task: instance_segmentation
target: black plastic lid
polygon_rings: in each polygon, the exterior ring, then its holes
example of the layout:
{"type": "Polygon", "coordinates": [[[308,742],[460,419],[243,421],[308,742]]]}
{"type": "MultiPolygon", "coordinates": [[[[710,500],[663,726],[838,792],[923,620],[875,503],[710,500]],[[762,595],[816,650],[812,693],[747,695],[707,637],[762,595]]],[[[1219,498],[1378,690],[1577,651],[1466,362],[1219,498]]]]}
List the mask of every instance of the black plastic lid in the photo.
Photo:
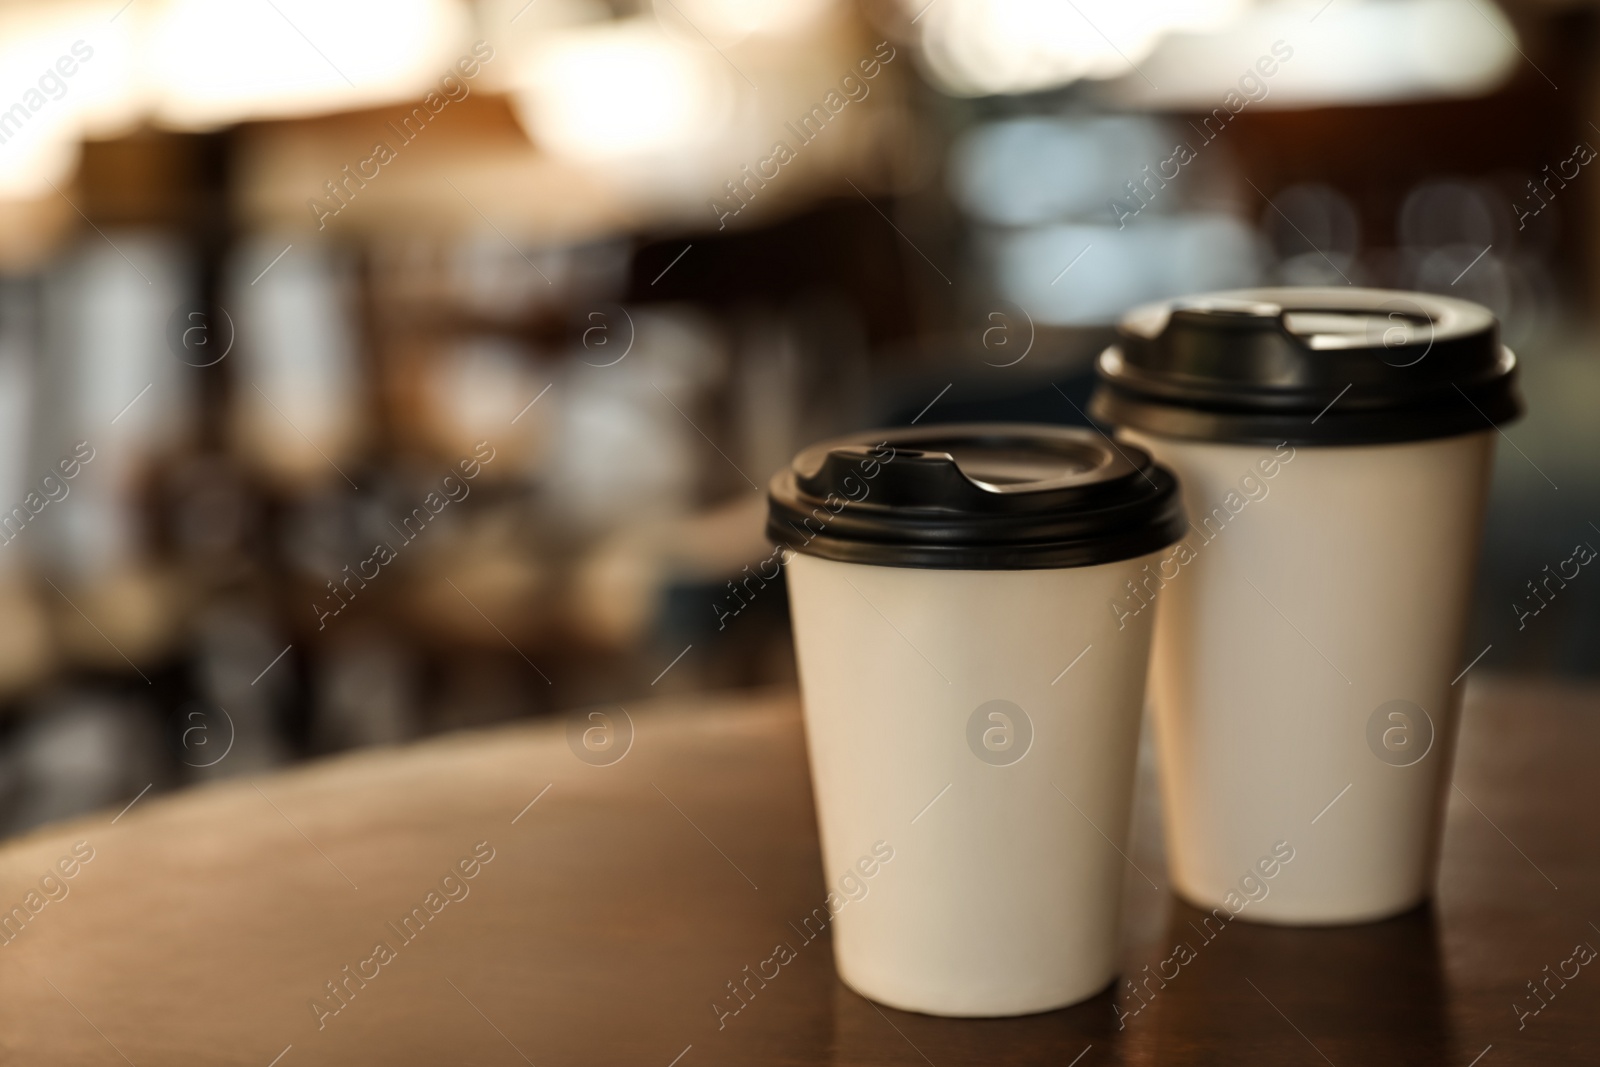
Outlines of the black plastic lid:
{"type": "Polygon", "coordinates": [[[1116,444],[1090,430],[1023,424],[965,424],[864,432],[810,446],[770,481],[768,538],[802,553],[845,562],[922,568],[983,570],[1079,567],[1141,556],[1176,542],[1187,528],[1175,477],[1137,447],[1116,444]]]}
{"type": "Polygon", "coordinates": [[[1091,413],[1114,424],[1169,437],[1239,443],[1364,444],[1429,439],[1487,429],[1522,414],[1514,355],[1499,343],[1497,321],[1487,309],[1469,302],[1430,294],[1353,288],[1271,288],[1216,293],[1143,306],[1128,313],[1118,325],[1119,341],[1098,358],[1101,385],[1092,400],[1091,413]]]}

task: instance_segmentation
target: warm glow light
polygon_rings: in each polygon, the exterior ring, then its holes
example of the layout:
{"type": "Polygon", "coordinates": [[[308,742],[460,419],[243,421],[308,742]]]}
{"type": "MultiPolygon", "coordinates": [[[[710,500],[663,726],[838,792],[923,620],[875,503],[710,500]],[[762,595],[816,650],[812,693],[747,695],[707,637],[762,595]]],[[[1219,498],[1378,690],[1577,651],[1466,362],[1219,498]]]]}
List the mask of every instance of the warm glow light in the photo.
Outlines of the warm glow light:
{"type": "Polygon", "coordinates": [[[1219,105],[1225,93],[1266,53],[1268,42],[1278,41],[1292,49],[1292,59],[1281,64],[1249,106],[1256,108],[1296,108],[1486,94],[1504,82],[1519,61],[1516,30],[1492,0],[1341,0],[1316,22],[1314,34],[1304,29],[1322,0],[1281,0],[1253,9],[1219,32],[1169,37],[1140,66],[1145,78],[1130,72],[1110,87],[1118,104],[1162,109],[1209,109],[1219,105]]]}
{"type": "Polygon", "coordinates": [[[556,34],[534,54],[516,98],[518,114],[532,136],[548,150],[582,161],[595,162],[667,154],[714,140],[728,122],[731,99],[727,73],[716,53],[690,48],[666,34],[652,18],[585,26],[556,34]]]}
{"type": "Polygon", "coordinates": [[[133,20],[114,20],[116,6],[103,2],[8,8],[0,12],[0,199],[22,199],[54,194],[50,186],[69,180],[79,155],[78,140],[83,134],[102,135],[122,130],[136,118],[140,103],[130,65],[133,48],[133,20]]]}
{"type": "Polygon", "coordinates": [[[923,53],[937,83],[958,96],[1032,92],[1060,86],[1081,78],[1107,78],[1126,73],[1149,54],[1163,35],[1176,31],[1205,29],[1222,23],[1242,9],[1246,0],[1158,0],[1148,3],[1130,3],[1122,0],[949,0],[908,0],[911,9],[920,9],[923,53]]]}
{"type": "Polygon", "coordinates": [[[41,125],[9,140],[0,147],[0,199],[34,199],[54,193],[52,187],[69,180],[76,167],[79,156],[78,143],[70,130],[66,136],[61,136],[41,125]]]}
{"type": "Polygon", "coordinates": [[[704,43],[701,34],[720,45],[754,34],[780,36],[801,30],[834,5],[835,0],[655,0],[656,13],[661,22],[670,29],[681,26],[692,43],[704,43]]]}
{"type": "Polygon", "coordinates": [[[202,128],[262,117],[285,117],[341,111],[419,95],[435,84],[471,46],[470,19],[462,0],[264,0],[222,4],[206,0],[78,0],[72,2],[0,7],[0,198],[37,198],[72,177],[81,138],[119,135],[153,112],[161,121],[182,127],[202,128]]]}
{"type": "Polygon", "coordinates": [[[146,59],[146,75],[157,93],[161,117],[179,126],[204,127],[257,117],[284,117],[333,112],[386,102],[423,90],[446,72],[471,44],[469,15],[458,0],[281,0],[219,3],[214,0],[169,0],[153,14],[146,59]]]}

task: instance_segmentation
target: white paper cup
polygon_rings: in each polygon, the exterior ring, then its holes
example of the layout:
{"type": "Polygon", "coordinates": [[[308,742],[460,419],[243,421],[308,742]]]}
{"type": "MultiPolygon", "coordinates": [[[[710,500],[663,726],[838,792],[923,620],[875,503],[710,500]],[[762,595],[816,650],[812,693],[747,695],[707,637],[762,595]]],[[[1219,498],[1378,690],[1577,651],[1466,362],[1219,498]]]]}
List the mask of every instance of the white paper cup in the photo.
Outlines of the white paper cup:
{"type": "Polygon", "coordinates": [[[1137,573],[1144,559],[1073,569],[986,572],[866,566],[796,555],[787,570],[825,872],[834,899],[834,949],[841,978],[862,994],[897,1008],[946,1015],[1011,1015],[1057,1008],[1094,995],[1112,980],[1134,763],[1150,637],[1148,623],[1119,632],[1099,607],[1137,573]],[[875,876],[840,885],[880,841],[894,851],[875,876]]]}
{"type": "Polygon", "coordinates": [[[1178,473],[1185,487],[1193,559],[1151,568],[1174,576],[1155,597],[1158,636],[1150,683],[1161,765],[1170,875],[1180,894],[1205,908],[1221,905],[1247,919],[1288,923],[1331,923],[1379,919],[1414,907],[1430,894],[1463,683],[1458,682],[1495,434],[1490,431],[1406,444],[1341,447],[1292,446],[1271,479],[1255,465],[1276,455],[1274,448],[1188,442],[1124,433],[1178,473]],[[1288,841],[1296,856],[1275,879],[1264,879],[1255,867],[1277,841],[1288,841]],[[1251,501],[1239,484],[1252,471],[1255,496],[1251,501]],[[1224,502],[1230,495],[1247,503],[1233,516],[1224,502]]]}
{"type": "Polygon", "coordinates": [[[1497,423],[1518,413],[1513,356],[1498,344],[1495,322],[1485,309],[1445,298],[1374,291],[1282,289],[1222,294],[1129,313],[1119,344],[1103,354],[1095,411],[1122,426],[1118,437],[1146,449],[1183,479],[1189,533],[1109,609],[1123,622],[1157,616],[1150,694],[1157,731],[1170,873],[1176,890],[1195,904],[1263,922],[1319,924],[1377,920],[1417,906],[1432,890],[1464,671],[1473,655],[1464,646],[1497,423]]]}
{"type": "MultiPolygon", "coordinates": [[[[1068,541],[998,546],[986,569],[937,565],[973,558],[976,523],[965,548],[944,540],[918,566],[846,561],[821,553],[889,555],[886,542],[829,541],[827,525],[809,542],[794,539],[786,568],[828,895],[801,924],[806,934],[831,924],[839,975],[862,995],[904,1010],[956,1016],[1003,1016],[1050,1010],[1090,997],[1113,980],[1118,910],[1151,627],[1149,619],[1121,629],[1103,608],[1182,525],[1171,478],[1131,447],[1132,463],[1083,431],[954,427],[890,433],[896,456],[883,464],[858,510],[872,508],[876,487],[886,531],[925,496],[926,472],[913,469],[950,437],[967,442],[951,449],[970,476],[1016,466],[1017,444],[1031,433],[1068,445],[1122,479],[1117,490],[1140,504],[1142,517],[1123,525],[1125,552],[1112,548],[1110,531],[1076,533],[1077,550],[1100,546],[1079,565],[1037,566],[1068,541]],[[970,438],[1003,432],[1014,439],[999,462],[976,458],[970,438]]],[[[1092,507],[1081,502],[1057,507],[1057,534],[1092,507]]],[[[918,544],[898,546],[915,557],[918,544]]]]}

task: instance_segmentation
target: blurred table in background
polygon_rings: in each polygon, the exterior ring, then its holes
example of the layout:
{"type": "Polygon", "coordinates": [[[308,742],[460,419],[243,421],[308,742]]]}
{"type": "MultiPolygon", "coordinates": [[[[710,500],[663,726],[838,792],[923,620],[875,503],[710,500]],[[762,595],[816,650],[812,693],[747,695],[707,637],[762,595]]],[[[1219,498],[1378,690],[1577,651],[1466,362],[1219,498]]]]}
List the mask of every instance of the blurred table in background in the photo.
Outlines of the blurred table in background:
{"type": "Polygon", "coordinates": [[[1190,927],[1203,917],[1166,890],[1153,776],[1146,757],[1130,858],[1160,889],[1130,868],[1125,887],[1124,972],[1142,976],[1186,940],[1198,955],[1119,1028],[1117,1014],[1140,1006],[1126,985],[1070,1009],[1015,1020],[955,1021],[879,1009],[837,982],[827,936],[805,943],[796,926],[824,900],[798,706],[790,693],[680,700],[629,708],[636,732],[624,757],[605,767],[579,761],[560,722],[500,729],[341,758],[276,776],[207,786],[48,829],[0,849],[0,906],[34,909],[0,955],[0,1057],[19,1064],[505,1064],[937,1064],[1273,1063],[1544,1064],[1591,1062],[1600,975],[1550,979],[1581,941],[1598,945],[1600,780],[1591,767],[1600,733],[1600,690],[1474,678],[1459,747],[1436,904],[1383,924],[1318,930],[1231,924],[1207,943],[1190,927]],[[720,1028],[712,1005],[782,942],[798,953],[720,1028]],[[394,929],[415,906],[427,909],[410,942],[394,929]],[[1538,984],[1548,1005],[1519,1021],[1514,1006],[1535,1007],[1528,983],[1538,984]],[[51,879],[27,897],[64,858],[74,877],[51,879]],[[441,883],[463,860],[475,876],[441,883]]]}

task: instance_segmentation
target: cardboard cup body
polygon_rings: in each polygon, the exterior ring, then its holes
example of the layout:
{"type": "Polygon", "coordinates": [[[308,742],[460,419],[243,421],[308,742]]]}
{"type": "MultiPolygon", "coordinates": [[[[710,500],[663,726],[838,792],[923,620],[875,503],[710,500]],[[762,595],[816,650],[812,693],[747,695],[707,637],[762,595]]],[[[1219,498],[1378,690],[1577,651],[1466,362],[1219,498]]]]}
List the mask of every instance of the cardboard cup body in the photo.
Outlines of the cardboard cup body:
{"type": "Polygon", "coordinates": [[[1121,434],[1180,475],[1191,529],[1184,541],[1160,555],[1152,607],[1125,600],[1132,619],[1157,618],[1149,689],[1160,756],[1169,869],[1176,891],[1201,907],[1223,906],[1245,919],[1286,924],[1343,923],[1378,919],[1408,910],[1431,894],[1464,678],[1459,675],[1477,650],[1463,648],[1493,452],[1494,430],[1395,444],[1340,446],[1256,446],[1170,439],[1128,429],[1121,434]],[[1281,866],[1269,858],[1281,842],[1294,854],[1281,866]]]}
{"type": "Polygon", "coordinates": [[[1091,997],[1113,980],[1135,761],[1152,620],[1149,613],[1120,625],[1111,605],[1158,555],[1082,567],[983,571],[867,565],[793,554],[786,565],[828,896],[802,926],[807,937],[829,923],[840,977],[860,994],[899,1009],[954,1016],[1003,1016],[1050,1010],[1091,997]]]}

